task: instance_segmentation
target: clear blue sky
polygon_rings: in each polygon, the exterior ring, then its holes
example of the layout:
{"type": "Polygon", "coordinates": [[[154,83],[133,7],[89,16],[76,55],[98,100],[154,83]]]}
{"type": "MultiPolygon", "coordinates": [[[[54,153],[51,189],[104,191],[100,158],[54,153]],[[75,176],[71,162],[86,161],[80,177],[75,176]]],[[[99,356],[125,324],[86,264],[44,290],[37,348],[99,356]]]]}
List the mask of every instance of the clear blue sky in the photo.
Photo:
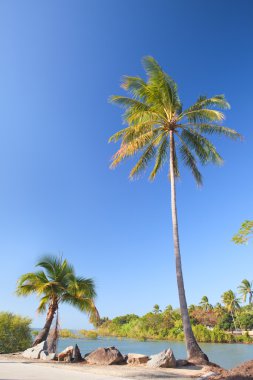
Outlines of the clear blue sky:
{"type": "MultiPolygon", "coordinates": [[[[201,94],[211,95],[224,93],[233,107],[227,114],[226,125],[237,130],[244,135],[243,143],[220,139],[215,142],[225,161],[222,167],[203,167],[204,187],[198,190],[189,172],[184,171],[178,186],[178,205],[183,264],[188,303],[197,303],[204,294],[215,304],[223,291],[236,288],[243,278],[252,280],[253,246],[234,246],[230,239],[243,220],[252,218],[253,195],[252,166],[253,129],[252,125],[253,5],[252,0],[191,0],[121,1],[115,0],[35,1],[1,0],[0,5],[0,249],[1,256],[0,279],[0,310],[8,310],[32,317],[34,326],[41,326],[44,318],[36,315],[37,300],[33,298],[17,298],[14,294],[16,280],[22,273],[33,270],[37,258],[44,253],[61,253],[75,265],[78,274],[94,278],[97,285],[98,298],[97,303],[101,315],[111,317],[127,313],[145,314],[157,303],[163,308],[168,304],[178,307],[172,240],[170,210],[170,191],[166,168],[154,183],[149,183],[146,177],[138,181],[128,182],[129,164],[124,164],[114,171],[109,170],[110,159],[117,146],[107,144],[109,136],[121,127],[121,110],[107,103],[108,95],[121,93],[119,87],[121,75],[143,75],[141,57],[152,54],[177,82],[184,105],[190,105],[201,94]]],[[[88,327],[87,318],[67,305],[61,309],[61,326],[73,328],[88,327]]]]}

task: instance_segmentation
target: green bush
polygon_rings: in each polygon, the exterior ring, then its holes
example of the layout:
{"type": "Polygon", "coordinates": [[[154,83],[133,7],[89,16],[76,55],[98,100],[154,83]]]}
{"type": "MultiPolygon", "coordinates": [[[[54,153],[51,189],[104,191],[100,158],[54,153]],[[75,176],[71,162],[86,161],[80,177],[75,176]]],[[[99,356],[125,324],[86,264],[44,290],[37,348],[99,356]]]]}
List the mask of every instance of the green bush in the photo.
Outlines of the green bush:
{"type": "Polygon", "coordinates": [[[10,353],[15,352],[22,351],[26,349],[31,346],[32,342],[31,331],[30,329],[31,319],[23,317],[6,312],[0,312],[0,353],[10,353]]]}
{"type": "Polygon", "coordinates": [[[63,329],[59,331],[59,336],[62,338],[78,338],[78,336],[69,330],[67,329],[63,329]]]}
{"type": "Polygon", "coordinates": [[[95,331],[91,330],[87,330],[83,329],[84,330],[79,330],[79,332],[80,334],[85,336],[86,338],[93,339],[97,339],[98,335],[99,334],[95,331]]]}

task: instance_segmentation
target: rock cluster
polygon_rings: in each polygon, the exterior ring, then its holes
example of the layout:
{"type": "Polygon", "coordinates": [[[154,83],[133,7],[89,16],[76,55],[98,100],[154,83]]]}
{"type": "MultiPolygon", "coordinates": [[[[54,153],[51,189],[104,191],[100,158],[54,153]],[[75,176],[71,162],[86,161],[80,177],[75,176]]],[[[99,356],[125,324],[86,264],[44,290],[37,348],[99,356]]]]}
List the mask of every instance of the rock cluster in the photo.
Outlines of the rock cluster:
{"type": "Polygon", "coordinates": [[[55,353],[49,353],[48,350],[47,342],[45,341],[44,341],[39,344],[33,347],[28,349],[23,352],[23,357],[31,359],[54,360],[55,358],[55,353]]]}
{"type": "Polygon", "coordinates": [[[48,352],[47,342],[45,341],[31,348],[30,348],[23,352],[23,357],[31,359],[54,360],[69,362],[79,362],[83,361],[88,364],[107,365],[123,364],[134,365],[146,365],[153,368],[170,368],[182,365],[186,365],[187,361],[180,360],[176,361],[173,353],[170,348],[150,357],[146,355],[130,353],[124,357],[119,350],[114,346],[105,348],[101,347],[84,356],[83,358],[77,345],[68,347],[58,354],[48,352]]]}

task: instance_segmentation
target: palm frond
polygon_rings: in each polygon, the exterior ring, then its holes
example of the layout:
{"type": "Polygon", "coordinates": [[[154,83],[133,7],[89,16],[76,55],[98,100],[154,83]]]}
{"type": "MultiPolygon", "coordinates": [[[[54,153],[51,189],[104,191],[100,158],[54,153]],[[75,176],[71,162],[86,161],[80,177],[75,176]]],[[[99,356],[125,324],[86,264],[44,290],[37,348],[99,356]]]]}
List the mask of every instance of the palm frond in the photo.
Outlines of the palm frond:
{"type": "Polygon", "coordinates": [[[51,299],[47,296],[45,296],[41,298],[40,301],[39,305],[37,309],[38,313],[44,313],[46,311],[46,307],[50,300],[51,299]]]}
{"type": "Polygon", "coordinates": [[[167,74],[164,72],[158,63],[154,58],[150,56],[143,57],[143,65],[148,77],[148,87],[152,89],[151,94],[152,94],[151,101],[158,104],[157,100],[161,102],[166,109],[168,117],[172,118],[174,111],[178,111],[181,107],[180,99],[178,95],[177,86],[173,79],[167,74]]]}
{"type": "Polygon", "coordinates": [[[156,157],[156,159],[154,167],[149,177],[150,180],[154,180],[159,170],[167,160],[167,151],[169,147],[168,139],[167,134],[164,134],[161,142],[157,150],[156,157]]]}
{"type": "Polygon", "coordinates": [[[152,141],[150,145],[148,145],[148,146],[136,164],[133,168],[130,173],[129,178],[132,179],[146,169],[148,164],[155,155],[155,148],[153,143],[152,141]]]}
{"type": "Polygon", "coordinates": [[[202,185],[202,177],[200,172],[198,169],[195,157],[194,156],[191,152],[190,150],[184,142],[184,141],[181,140],[181,143],[179,149],[181,156],[182,159],[185,165],[190,168],[195,179],[197,184],[200,185],[202,185]]]}
{"type": "Polygon", "coordinates": [[[199,109],[195,110],[189,111],[184,111],[178,118],[178,120],[185,118],[191,123],[204,122],[202,123],[211,122],[219,122],[224,121],[225,117],[223,113],[217,110],[209,109],[199,109]]]}
{"type": "Polygon", "coordinates": [[[140,77],[124,76],[123,78],[123,82],[121,86],[124,89],[128,91],[132,94],[134,98],[138,98],[141,99],[146,100],[149,95],[149,90],[147,85],[145,81],[141,78],[140,77]]]}
{"type": "Polygon", "coordinates": [[[225,109],[223,110],[229,109],[231,108],[224,95],[216,95],[210,98],[209,98],[205,96],[200,96],[197,100],[195,104],[194,104],[186,110],[184,111],[187,112],[202,109],[206,107],[217,107],[220,109],[225,109]]]}
{"type": "Polygon", "coordinates": [[[204,164],[210,162],[221,165],[223,161],[221,157],[212,143],[204,137],[195,131],[191,129],[192,130],[186,130],[186,129],[182,131],[181,135],[180,135],[183,140],[190,148],[194,150],[201,163],[204,164]]]}
{"type": "Polygon", "coordinates": [[[180,127],[185,128],[193,128],[201,133],[212,135],[223,135],[230,138],[235,140],[238,139],[242,139],[242,136],[234,130],[230,128],[222,126],[216,124],[202,123],[191,123],[187,124],[181,124],[180,127]]]}
{"type": "Polygon", "coordinates": [[[133,135],[133,139],[127,143],[122,143],[120,148],[115,154],[112,159],[112,163],[110,167],[114,168],[124,159],[128,157],[133,156],[137,152],[142,149],[148,144],[150,143],[160,130],[152,130],[148,132],[143,134],[136,138],[135,139],[133,135]]]}

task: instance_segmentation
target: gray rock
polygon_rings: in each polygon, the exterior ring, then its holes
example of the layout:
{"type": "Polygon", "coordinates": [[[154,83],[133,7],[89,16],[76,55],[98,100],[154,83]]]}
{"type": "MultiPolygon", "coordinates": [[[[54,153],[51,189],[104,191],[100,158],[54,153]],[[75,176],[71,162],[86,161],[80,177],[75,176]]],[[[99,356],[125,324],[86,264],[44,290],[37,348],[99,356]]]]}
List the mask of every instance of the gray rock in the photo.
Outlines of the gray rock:
{"type": "Polygon", "coordinates": [[[161,368],[175,368],[176,366],[176,360],[174,356],[173,351],[170,349],[168,349],[163,351],[158,354],[154,355],[152,355],[150,360],[147,362],[147,366],[156,368],[160,367],[161,368]]]}
{"type": "Polygon", "coordinates": [[[48,342],[44,341],[40,343],[39,344],[24,351],[22,354],[23,357],[31,359],[39,359],[42,351],[47,351],[47,343],[48,342]]]}
{"type": "Polygon", "coordinates": [[[187,360],[183,359],[179,359],[177,360],[176,361],[176,366],[179,367],[185,366],[189,366],[190,364],[187,360]]]}
{"type": "Polygon", "coordinates": [[[54,353],[48,353],[48,351],[42,351],[40,354],[40,359],[43,360],[55,360],[56,354],[54,353]]]}
{"type": "Polygon", "coordinates": [[[128,364],[137,365],[144,364],[148,362],[149,358],[148,356],[140,354],[130,353],[127,356],[127,362],[128,364]]]}
{"type": "Polygon", "coordinates": [[[85,361],[86,361],[90,364],[111,365],[116,364],[120,364],[124,362],[125,362],[124,358],[118,349],[114,347],[110,347],[106,348],[99,348],[89,354],[89,355],[85,356],[85,361]]]}
{"type": "Polygon", "coordinates": [[[76,344],[74,348],[73,354],[74,362],[80,362],[84,360],[82,357],[80,350],[77,344],[76,344]]]}

